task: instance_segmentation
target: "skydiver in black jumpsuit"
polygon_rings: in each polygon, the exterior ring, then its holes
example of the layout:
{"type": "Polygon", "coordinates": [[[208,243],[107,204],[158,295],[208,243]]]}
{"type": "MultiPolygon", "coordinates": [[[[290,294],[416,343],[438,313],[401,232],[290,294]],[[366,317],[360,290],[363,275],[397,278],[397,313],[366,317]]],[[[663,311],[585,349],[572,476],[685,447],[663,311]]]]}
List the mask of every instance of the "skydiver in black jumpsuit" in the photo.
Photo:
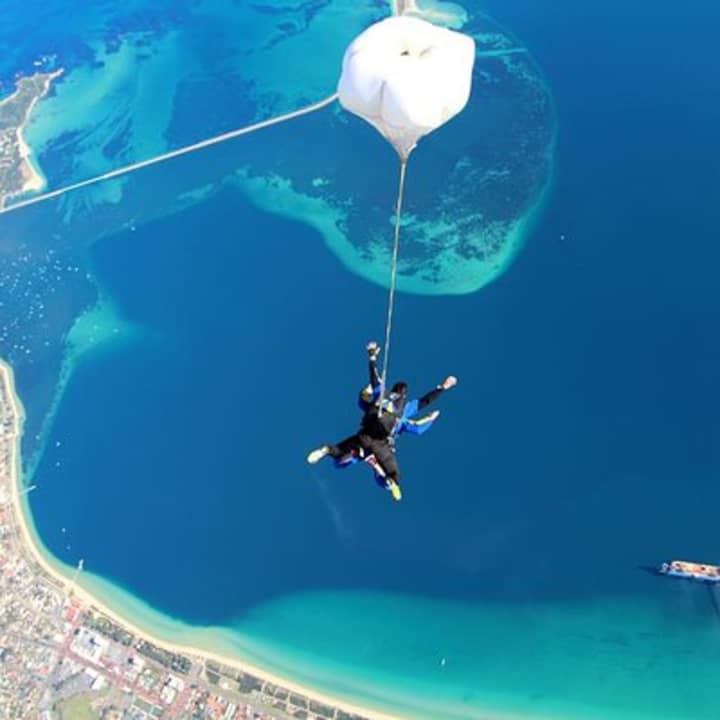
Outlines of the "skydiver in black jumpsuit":
{"type": "MultiPolygon", "coordinates": [[[[400,473],[395,452],[394,435],[408,401],[408,385],[404,382],[397,382],[384,399],[381,413],[379,404],[381,380],[377,367],[377,359],[380,349],[376,342],[370,342],[367,347],[369,360],[369,384],[360,394],[360,404],[364,411],[360,431],[336,444],[324,445],[308,454],[308,462],[315,463],[328,455],[338,461],[353,456],[364,460],[373,454],[385,476],[378,476],[378,481],[389,486],[397,500],[398,498],[392,485],[399,486],[400,473]]],[[[421,397],[417,402],[417,411],[423,410],[433,402],[446,390],[454,386],[458,380],[450,375],[443,383],[421,397]]]]}

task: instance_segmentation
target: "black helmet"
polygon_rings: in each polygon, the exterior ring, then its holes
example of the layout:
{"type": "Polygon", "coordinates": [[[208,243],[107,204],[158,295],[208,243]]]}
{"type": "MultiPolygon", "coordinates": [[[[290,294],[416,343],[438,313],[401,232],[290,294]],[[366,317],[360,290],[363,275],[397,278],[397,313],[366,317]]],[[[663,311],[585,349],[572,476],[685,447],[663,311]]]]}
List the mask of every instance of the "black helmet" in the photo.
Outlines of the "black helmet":
{"type": "Polygon", "coordinates": [[[408,385],[405,381],[395,382],[391,389],[391,392],[400,395],[407,395],[408,391],[408,385]]]}

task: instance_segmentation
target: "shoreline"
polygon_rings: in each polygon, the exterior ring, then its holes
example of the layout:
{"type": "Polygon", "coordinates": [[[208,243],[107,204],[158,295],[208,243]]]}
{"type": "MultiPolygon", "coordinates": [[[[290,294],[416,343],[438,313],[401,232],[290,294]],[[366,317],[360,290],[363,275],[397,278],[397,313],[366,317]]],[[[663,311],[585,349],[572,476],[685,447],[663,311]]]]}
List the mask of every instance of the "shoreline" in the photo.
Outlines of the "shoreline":
{"type": "Polygon", "coordinates": [[[12,367],[0,358],[0,382],[11,408],[13,423],[8,435],[10,476],[9,480],[10,503],[22,545],[28,550],[29,559],[45,573],[56,581],[68,598],[74,597],[93,610],[166,651],[204,660],[209,660],[256,677],[264,681],[278,685],[317,702],[335,707],[347,713],[361,715],[369,720],[401,720],[401,715],[391,715],[373,708],[363,707],[326,694],[258,667],[240,658],[209,650],[193,645],[170,641],[141,627],[99,599],[83,587],[76,573],[65,572],[54,566],[45,556],[34,535],[23,504],[21,492],[22,476],[20,460],[21,455],[20,446],[25,415],[20,398],[17,394],[12,367]]]}
{"type": "Polygon", "coordinates": [[[18,145],[19,155],[23,162],[23,168],[26,179],[18,195],[33,191],[38,191],[43,189],[46,185],[46,181],[37,168],[31,159],[32,152],[24,137],[23,132],[32,111],[37,102],[37,98],[30,105],[25,119],[25,123],[18,128],[16,135],[18,145]]]}
{"type": "Polygon", "coordinates": [[[25,181],[22,187],[18,191],[6,197],[14,198],[29,192],[36,192],[46,188],[47,182],[39,169],[32,160],[32,150],[25,139],[24,132],[31,118],[33,111],[39,100],[46,96],[53,81],[64,73],[63,69],[59,69],[46,76],[42,91],[29,104],[23,120],[19,125],[16,132],[16,137],[19,155],[22,163],[21,170],[25,181]]]}
{"type": "Polygon", "coordinates": [[[29,177],[23,186],[20,194],[33,191],[40,191],[46,187],[47,182],[39,167],[35,165],[32,159],[32,150],[25,140],[24,131],[29,123],[34,109],[38,101],[47,95],[54,80],[63,74],[64,70],[61,68],[47,75],[42,94],[35,98],[29,106],[23,123],[18,127],[17,136],[20,155],[24,161],[26,170],[29,172],[29,177]]]}

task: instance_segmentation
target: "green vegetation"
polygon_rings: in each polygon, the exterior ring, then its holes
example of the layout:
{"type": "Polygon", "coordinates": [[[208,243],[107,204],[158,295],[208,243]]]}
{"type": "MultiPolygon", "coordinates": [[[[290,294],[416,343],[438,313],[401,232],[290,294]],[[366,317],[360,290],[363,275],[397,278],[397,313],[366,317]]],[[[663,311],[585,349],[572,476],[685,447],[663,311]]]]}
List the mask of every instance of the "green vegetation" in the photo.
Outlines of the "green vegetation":
{"type": "Polygon", "coordinates": [[[62,720],[98,720],[99,716],[91,706],[89,697],[80,695],[64,701],[60,705],[60,712],[62,720]]]}

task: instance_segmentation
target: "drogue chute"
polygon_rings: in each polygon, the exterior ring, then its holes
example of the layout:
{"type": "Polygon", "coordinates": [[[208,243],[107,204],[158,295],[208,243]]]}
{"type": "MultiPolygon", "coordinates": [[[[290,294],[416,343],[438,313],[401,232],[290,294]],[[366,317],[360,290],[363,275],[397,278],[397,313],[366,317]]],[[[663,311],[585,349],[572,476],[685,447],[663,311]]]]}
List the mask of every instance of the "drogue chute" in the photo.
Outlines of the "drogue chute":
{"type": "Polygon", "coordinates": [[[372,124],[394,147],[402,160],[406,160],[420,138],[438,128],[462,110],[469,100],[476,44],[471,37],[410,16],[396,16],[375,23],[355,38],[345,52],[338,88],[339,100],[343,107],[372,124]]]}

